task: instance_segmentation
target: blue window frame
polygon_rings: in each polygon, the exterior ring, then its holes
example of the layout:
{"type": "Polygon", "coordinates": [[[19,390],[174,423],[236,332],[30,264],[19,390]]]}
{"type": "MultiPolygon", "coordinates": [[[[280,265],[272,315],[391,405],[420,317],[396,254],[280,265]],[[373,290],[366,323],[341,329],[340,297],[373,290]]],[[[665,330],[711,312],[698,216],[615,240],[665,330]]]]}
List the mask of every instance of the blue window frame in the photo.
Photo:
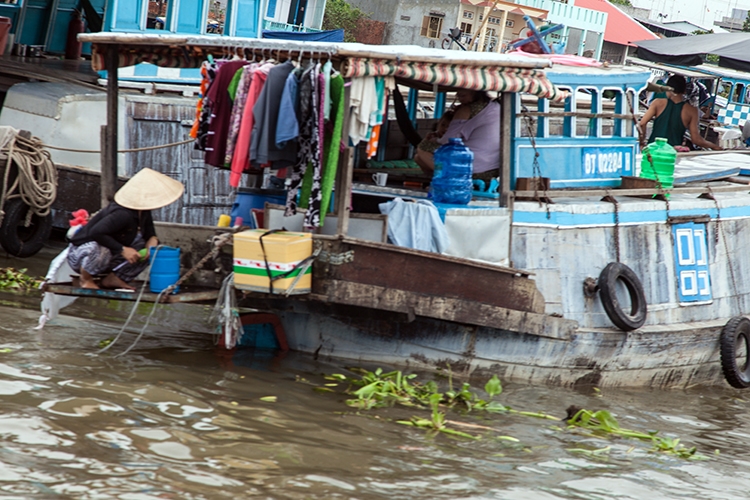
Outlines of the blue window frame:
{"type": "Polygon", "coordinates": [[[708,262],[706,224],[689,222],[673,225],[673,234],[679,301],[683,303],[712,301],[712,297],[708,262]]]}

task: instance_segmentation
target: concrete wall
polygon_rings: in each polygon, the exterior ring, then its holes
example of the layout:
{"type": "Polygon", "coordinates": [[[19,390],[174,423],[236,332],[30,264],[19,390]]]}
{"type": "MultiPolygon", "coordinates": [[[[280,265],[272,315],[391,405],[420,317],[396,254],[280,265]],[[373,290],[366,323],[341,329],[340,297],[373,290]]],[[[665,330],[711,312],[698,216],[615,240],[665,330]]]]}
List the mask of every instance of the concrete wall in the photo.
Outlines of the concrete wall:
{"type": "Polygon", "coordinates": [[[624,60],[627,53],[627,46],[604,41],[600,59],[602,61],[607,61],[614,64],[622,64],[624,60]]]}
{"type": "Polygon", "coordinates": [[[388,23],[383,43],[391,45],[417,45],[427,47],[440,47],[441,40],[446,36],[448,29],[458,26],[458,19],[460,4],[457,0],[436,0],[432,1],[418,0],[406,4],[393,0],[351,0],[350,4],[358,7],[374,20],[388,23]],[[441,14],[443,21],[439,36],[435,38],[421,37],[421,30],[423,17],[432,14],[441,14]]]}

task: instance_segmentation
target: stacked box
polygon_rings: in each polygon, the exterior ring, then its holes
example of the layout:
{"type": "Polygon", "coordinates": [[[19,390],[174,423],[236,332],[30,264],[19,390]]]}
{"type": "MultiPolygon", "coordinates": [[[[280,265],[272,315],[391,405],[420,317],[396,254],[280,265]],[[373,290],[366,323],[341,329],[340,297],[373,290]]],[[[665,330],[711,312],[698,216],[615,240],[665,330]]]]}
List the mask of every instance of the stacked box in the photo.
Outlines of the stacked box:
{"type": "Polygon", "coordinates": [[[312,255],[312,237],[311,233],[281,232],[264,235],[267,229],[256,229],[236,233],[234,237],[234,283],[236,288],[246,290],[266,293],[270,293],[268,272],[266,265],[266,259],[273,278],[292,270],[289,276],[273,281],[273,294],[303,294],[310,293],[312,280],[312,267],[308,266],[303,275],[299,278],[291,291],[289,290],[302,270],[301,262],[312,255]],[[263,249],[260,240],[263,235],[263,249]]]}

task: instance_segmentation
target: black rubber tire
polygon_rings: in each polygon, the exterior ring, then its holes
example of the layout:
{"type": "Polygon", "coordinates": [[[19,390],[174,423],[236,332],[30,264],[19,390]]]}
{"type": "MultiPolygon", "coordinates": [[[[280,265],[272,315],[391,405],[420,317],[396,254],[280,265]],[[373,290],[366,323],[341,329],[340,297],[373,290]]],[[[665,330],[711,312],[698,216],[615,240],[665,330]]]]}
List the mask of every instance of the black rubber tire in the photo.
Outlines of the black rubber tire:
{"type": "Polygon", "coordinates": [[[727,381],[732,387],[739,388],[745,388],[750,387],[750,320],[743,316],[735,316],[729,320],[722,330],[720,338],[720,354],[722,370],[727,381]],[[746,359],[743,367],[739,367],[737,361],[737,349],[740,345],[739,343],[740,339],[744,339],[744,346],[746,359]]]}
{"type": "Polygon", "coordinates": [[[597,284],[599,289],[601,301],[607,315],[614,325],[624,331],[631,331],[641,327],[645,322],[647,314],[647,306],[644,289],[637,275],[626,265],[612,261],[601,272],[597,284]],[[622,281],[626,287],[630,296],[632,306],[629,312],[624,310],[617,297],[616,288],[618,281],[622,281]]]}
{"type": "Polygon", "coordinates": [[[19,197],[6,202],[5,212],[0,229],[0,244],[6,252],[18,257],[29,257],[40,251],[49,238],[52,227],[52,215],[41,217],[32,214],[30,226],[26,228],[24,225],[29,208],[19,197]]]}

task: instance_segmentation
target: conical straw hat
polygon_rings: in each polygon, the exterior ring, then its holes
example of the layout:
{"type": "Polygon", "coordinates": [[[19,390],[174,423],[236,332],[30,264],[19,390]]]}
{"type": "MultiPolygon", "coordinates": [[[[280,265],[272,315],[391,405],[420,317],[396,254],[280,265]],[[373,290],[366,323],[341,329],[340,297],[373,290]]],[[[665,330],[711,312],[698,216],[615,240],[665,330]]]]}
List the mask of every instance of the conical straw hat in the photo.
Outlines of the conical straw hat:
{"type": "Polygon", "coordinates": [[[166,206],[178,200],[184,192],[184,184],[168,176],[148,168],[143,168],[127,181],[114,195],[115,202],[124,207],[136,210],[152,210],[166,206]]]}

